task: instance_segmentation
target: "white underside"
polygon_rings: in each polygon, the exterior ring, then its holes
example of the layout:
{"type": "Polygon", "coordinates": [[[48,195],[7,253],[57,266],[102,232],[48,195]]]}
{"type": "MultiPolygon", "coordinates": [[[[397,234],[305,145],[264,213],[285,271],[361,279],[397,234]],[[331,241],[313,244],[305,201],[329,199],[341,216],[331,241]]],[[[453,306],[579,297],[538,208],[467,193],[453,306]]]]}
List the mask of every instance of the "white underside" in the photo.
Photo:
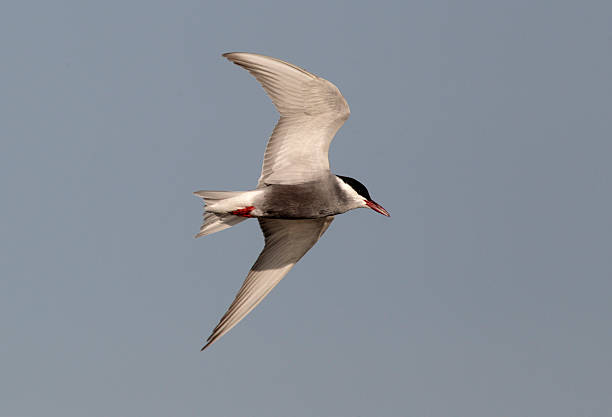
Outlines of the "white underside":
{"type": "MultiPolygon", "coordinates": [[[[214,213],[230,213],[233,211],[243,209],[246,207],[255,206],[258,199],[260,202],[264,192],[263,188],[258,190],[246,191],[245,192],[233,197],[221,200],[212,204],[206,206],[206,211],[214,213]]],[[[254,211],[253,215],[258,215],[254,211]]]]}

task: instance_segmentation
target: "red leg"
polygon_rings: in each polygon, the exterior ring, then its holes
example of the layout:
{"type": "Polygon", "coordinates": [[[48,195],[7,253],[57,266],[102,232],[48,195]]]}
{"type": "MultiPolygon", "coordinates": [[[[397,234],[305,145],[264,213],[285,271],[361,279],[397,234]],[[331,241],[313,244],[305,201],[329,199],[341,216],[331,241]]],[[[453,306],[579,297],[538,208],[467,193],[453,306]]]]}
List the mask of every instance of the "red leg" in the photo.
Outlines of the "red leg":
{"type": "Polygon", "coordinates": [[[232,211],[231,214],[243,217],[254,217],[250,215],[251,211],[254,210],[255,207],[253,206],[249,206],[244,208],[232,211]]]}

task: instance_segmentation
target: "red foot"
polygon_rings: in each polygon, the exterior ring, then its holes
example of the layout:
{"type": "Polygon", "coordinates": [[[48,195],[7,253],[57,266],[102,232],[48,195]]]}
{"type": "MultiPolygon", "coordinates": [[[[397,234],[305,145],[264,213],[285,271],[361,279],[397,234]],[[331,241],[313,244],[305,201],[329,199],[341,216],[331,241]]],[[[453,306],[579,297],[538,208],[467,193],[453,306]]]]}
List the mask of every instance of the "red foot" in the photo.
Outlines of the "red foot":
{"type": "Polygon", "coordinates": [[[232,215],[235,215],[243,217],[254,217],[250,215],[251,211],[254,210],[255,207],[253,206],[249,206],[244,208],[236,210],[231,212],[232,215]]]}

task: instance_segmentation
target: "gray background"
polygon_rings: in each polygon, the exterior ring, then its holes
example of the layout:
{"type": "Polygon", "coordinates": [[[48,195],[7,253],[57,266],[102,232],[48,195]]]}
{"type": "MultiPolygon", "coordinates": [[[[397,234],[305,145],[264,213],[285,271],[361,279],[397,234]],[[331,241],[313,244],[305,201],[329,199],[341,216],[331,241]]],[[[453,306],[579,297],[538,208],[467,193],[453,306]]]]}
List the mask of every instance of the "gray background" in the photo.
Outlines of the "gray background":
{"type": "Polygon", "coordinates": [[[32,416],[612,416],[612,236],[611,160],[612,144],[612,4],[608,1],[448,1],[404,2],[253,2],[218,4],[200,1],[1,2],[0,11],[0,188],[2,195],[0,228],[0,416],[32,416]],[[190,194],[197,189],[248,189],[256,185],[265,144],[278,115],[250,74],[220,58],[220,53],[236,50],[259,52],[288,60],[336,83],[349,102],[353,115],[334,140],[330,155],[333,171],[360,179],[393,217],[389,219],[365,209],[339,216],[322,240],[249,317],[203,354],[198,350],[228,305],[263,244],[255,221],[194,241],[201,219],[201,202],[190,194]]]}

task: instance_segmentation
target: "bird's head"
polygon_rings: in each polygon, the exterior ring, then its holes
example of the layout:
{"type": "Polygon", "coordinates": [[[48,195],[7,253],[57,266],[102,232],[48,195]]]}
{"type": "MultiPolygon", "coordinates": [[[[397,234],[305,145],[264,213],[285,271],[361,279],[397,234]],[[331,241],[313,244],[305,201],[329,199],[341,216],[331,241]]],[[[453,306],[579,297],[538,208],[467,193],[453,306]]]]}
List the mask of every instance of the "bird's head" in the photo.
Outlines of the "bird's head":
{"type": "Polygon", "coordinates": [[[356,204],[355,208],[360,207],[368,207],[381,214],[390,217],[390,214],[380,205],[372,200],[366,187],[362,183],[355,179],[350,177],[336,175],[341,181],[341,182],[345,191],[356,204]]]}

